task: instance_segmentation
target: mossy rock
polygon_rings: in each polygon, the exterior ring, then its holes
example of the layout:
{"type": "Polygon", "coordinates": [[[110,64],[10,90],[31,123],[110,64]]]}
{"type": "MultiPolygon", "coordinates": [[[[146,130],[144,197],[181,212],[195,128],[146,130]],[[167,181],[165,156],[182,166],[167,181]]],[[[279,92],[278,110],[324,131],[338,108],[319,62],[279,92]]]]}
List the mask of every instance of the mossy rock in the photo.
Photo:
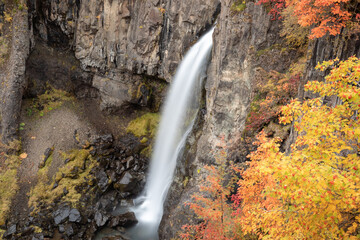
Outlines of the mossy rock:
{"type": "Polygon", "coordinates": [[[17,170],[21,163],[20,156],[12,155],[7,156],[2,168],[0,168],[0,225],[4,225],[7,216],[10,210],[11,203],[14,196],[19,188],[18,183],[17,174],[17,170]]]}
{"type": "Polygon", "coordinates": [[[137,137],[144,137],[146,136],[152,138],[155,136],[160,119],[160,115],[157,113],[147,113],[143,115],[130,122],[127,128],[127,132],[134,134],[137,137]]]}
{"type": "Polygon", "coordinates": [[[66,154],[63,154],[63,158],[67,160],[67,162],[64,166],[60,168],[51,181],[49,181],[48,170],[52,162],[52,156],[46,161],[46,165],[38,171],[38,183],[30,192],[30,196],[28,205],[34,207],[34,212],[38,211],[37,206],[39,202],[43,202],[48,205],[57,199],[61,199],[63,201],[69,202],[75,207],[78,203],[83,192],[79,191],[79,186],[86,184],[91,186],[91,182],[93,178],[90,173],[90,171],[99,164],[90,156],[89,149],[82,149],[78,150],[73,150],[66,154]],[[64,194],[64,189],[66,189],[67,194],[64,194]]]}

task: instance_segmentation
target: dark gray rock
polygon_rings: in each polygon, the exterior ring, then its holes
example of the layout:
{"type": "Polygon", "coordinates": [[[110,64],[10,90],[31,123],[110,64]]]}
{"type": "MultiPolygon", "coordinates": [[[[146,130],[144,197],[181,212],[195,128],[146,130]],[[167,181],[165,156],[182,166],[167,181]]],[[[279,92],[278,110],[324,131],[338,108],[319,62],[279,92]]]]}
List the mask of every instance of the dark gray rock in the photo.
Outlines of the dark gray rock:
{"type": "Polygon", "coordinates": [[[71,224],[68,224],[65,226],[65,230],[64,234],[69,237],[73,235],[74,235],[74,230],[71,224]]]}
{"type": "Polygon", "coordinates": [[[59,228],[58,229],[60,233],[64,233],[65,232],[65,228],[64,225],[59,225],[59,228]]]}
{"type": "Polygon", "coordinates": [[[104,214],[99,211],[98,210],[95,214],[94,218],[97,226],[100,227],[104,226],[108,220],[109,218],[108,216],[104,214]]]}
{"type": "Polygon", "coordinates": [[[126,171],[121,177],[119,181],[115,183],[114,184],[114,188],[120,191],[121,192],[126,192],[130,193],[135,194],[138,192],[139,192],[139,179],[132,174],[128,171],[126,171]]]}
{"type": "Polygon", "coordinates": [[[130,227],[134,225],[138,222],[134,213],[132,212],[127,212],[127,213],[112,217],[108,224],[109,227],[119,227],[117,226],[124,227],[130,227]]]}
{"type": "Polygon", "coordinates": [[[76,209],[71,209],[69,215],[69,221],[71,222],[75,222],[79,223],[81,220],[81,216],[80,212],[76,209]]]}
{"type": "Polygon", "coordinates": [[[70,207],[68,206],[62,206],[54,212],[53,213],[53,220],[54,218],[55,225],[59,225],[61,223],[65,222],[65,220],[69,217],[70,213],[70,207]]]}
{"type": "Polygon", "coordinates": [[[26,62],[30,48],[30,32],[28,11],[24,10],[22,11],[18,11],[13,15],[12,28],[12,40],[11,42],[12,46],[9,46],[10,54],[8,61],[7,60],[5,66],[0,66],[1,70],[0,77],[0,98],[2,102],[0,106],[0,134],[2,142],[6,144],[16,138],[17,138],[17,131],[19,122],[19,118],[22,104],[22,98],[24,89],[26,82],[25,76],[26,62]],[[2,68],[5,67],[5,72],[2,68]]]}
{"type": "Polygon", "coordinates": [[[44,157],[42,162],[39,163],[39,168],[43,168],[46,164],[46,162],[53,152],[54,148],[47,148],[44,153],[44,157]]]}
{"type": "Polygon", "coordinates": [[[16,234],[17,228],[17,224],[14,224],[10,226],[4,234],[4,235],[2,236],[6,238],[12,236],[15,232],[16,234]]]}
{"type": "Polygon", "coordinates": [[[43,234],[37,234],[30,239],[32,240],[44,240],[44,238],[43,234]]]}
{"type": "Polygon", "coordinates": [[[103,170],[101,171],[100,171],[96,173],[96,177],[98,182],[97,184],[101,191],[104,192],[106,191],[109,186],[109,180],[107,175],[103,170]]]}

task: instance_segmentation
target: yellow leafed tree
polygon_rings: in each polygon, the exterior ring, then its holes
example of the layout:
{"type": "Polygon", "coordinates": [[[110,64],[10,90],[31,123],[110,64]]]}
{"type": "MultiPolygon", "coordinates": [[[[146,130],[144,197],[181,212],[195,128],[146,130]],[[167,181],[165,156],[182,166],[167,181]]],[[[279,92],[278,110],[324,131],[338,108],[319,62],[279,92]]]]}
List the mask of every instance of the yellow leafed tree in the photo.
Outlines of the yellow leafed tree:
{"type": "Polygon", "coordinates": [[[323,71],[330,68],[330,73],[324,82],[313,81],[306,84],[305,89],[319,94],[318,98],[307,100],[303,102],[296,100],[282,108],[281,123],[287,123],[294,122],[294,127],[299,134],[288,155],[279,151],[279,143],[274,139],[267,139],[263,133],[259,135],[258,150],[250,155],[252,161],[249,168],[243,174],[243,179],[239,181],[239,187],[237,195],[239,221],[245,233],[254,233],[264,239],[360,239],[360,123],[358,114],[360,109],[360,60],[352,57],[345,61],[334,60],[321,63],[317,68],[323,71]],[[339,104],[334,107],[324,104],[324,97],[336,99],[339,104]]]}

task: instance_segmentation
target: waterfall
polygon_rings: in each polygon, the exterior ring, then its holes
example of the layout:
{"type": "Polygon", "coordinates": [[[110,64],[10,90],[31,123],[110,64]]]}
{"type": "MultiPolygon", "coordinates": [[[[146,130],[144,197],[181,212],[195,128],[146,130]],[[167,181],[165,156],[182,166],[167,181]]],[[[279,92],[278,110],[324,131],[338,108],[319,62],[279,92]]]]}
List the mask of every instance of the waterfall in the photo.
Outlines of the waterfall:
{"type": "Polygon", "coordinates": [[[172,182],[178,156],[185,144],[188,135],[191,131],[197,115],[200,103],[202,81],[205,77],[212,46],[212,29],[201,38],[188,52],[178,68],[166,98],[157,135],[146,184],[143,195],[136,200],[134,211],[139,222],[137,226],[131,231],[132,239],[137,240],[151,240],[159,238],[157,232],[163,214],[163,206],[170,186],[172,182]]]}

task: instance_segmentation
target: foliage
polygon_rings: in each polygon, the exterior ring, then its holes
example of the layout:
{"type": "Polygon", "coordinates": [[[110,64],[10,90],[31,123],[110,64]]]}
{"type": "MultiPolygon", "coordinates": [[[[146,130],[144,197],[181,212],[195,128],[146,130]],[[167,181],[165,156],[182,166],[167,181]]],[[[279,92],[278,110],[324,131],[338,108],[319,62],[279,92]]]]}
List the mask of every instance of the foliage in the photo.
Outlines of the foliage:
{"type": "Polygon", "coordinates": [[[299,134],[288,155],[280,152],[278,139],[268,139],[263,132],[258,137],[258,150],[250,154],[251,162],[248,169],[242,173],[243,179],[239,181],[238,193],[233,197],[238,207],[236,219],[242,227],[245,233],[253,233],[264,239],[358,239],[360,235],[360,194],[358,190],[360,182],[360,159],[359,155],[360,147],[360,123],[358,115],[360,108],[360,88],[358,84],[360,77],[360,60],[354,57],[347,60],[342,62],[335,60],[322,63],[317,68],[323,71],[332,67],[331,73],[326,77],[326,82],[310,82],[305,86],[306,90],[318,93],[320,97],[302,102],[296,100],[281,109],[283,116],[279,119],[283,123],[289,123],[294,121],[294,127],[299,134]],[[322,103],[325,96],[341,99],[341,104],[331,107],[322,103]]]}
{"type": "Polygon", "coordinates": [[[282,22],[282,26],[280,34],[281,37],[285,37],[287,44],[294,47],[299,47],[304,46],[307,44],[308,40],[309,30],[311,28],[302,26],[298,23],[298,19],[294,13],[294,9],[291,5],[282,11],[281,14],[283,20],[282,22]]]}
{"type": "Polygon", "coordinates": [[[246,6],[246,1],[244,0],[238,0],[234,2],[231,6],[231,10],[235,12],[241,12],[245,10],[246,6]]]}
{"type": "Polygon", "coordinates": [[[288,103],[292,98],[296,97],[298,86],[303,69],[305,61],[304,59],[300,59],[298,63],[292,65],[287,73],[283,74],[275,71],[271,71],[268,73],[263,73],[261,78],[256,84],[254,89],[255,95],[251,104],[250,112],[246,124],[246,130],[252,132],[256,132],[262,129],[263,126],[276,119],[282,106],[288,103]]]}
{"type": "Polygon", "coordinates": [[[298,23],[303,27],[312,27],[310,38],[312,39],[321,37],[328,33],[331,35],[335,35],[339,34],[342,28],[351,26],[353,29],[357,29],[359,25],[359,21],[360,16],[357,9],[358,2],[353,0],[280,0],[261,0],[257,3],[266,5],[271,9],[270,13],[274,18],[281,18],[281,12],[285,9],[290,7],[293,11],[293,15],[297,17],[298,23]]]}
{"type": "Polygon", "coordinates": [[[215,156],[217,165],[206,166],[205,169],[208,174],[205,181],[200,186],[200,192],[192,195],[193,202],[187,203],[193,211],[200,218],[200,223],[193,225],[183,225],[182,230],[181,239],[188,240],[198,239],[219,240],[224,240],[242,238],[243,236],[240,230],[240,226],[235,224],[232,206],[231,202],[229,201],[236,177],[229,178],[230,173],[229,169],[234,168],[231,166],[227,166],[226,161],[227,155],[225,146],[221,145],[217,152],[213,155],[215,156]]]}

